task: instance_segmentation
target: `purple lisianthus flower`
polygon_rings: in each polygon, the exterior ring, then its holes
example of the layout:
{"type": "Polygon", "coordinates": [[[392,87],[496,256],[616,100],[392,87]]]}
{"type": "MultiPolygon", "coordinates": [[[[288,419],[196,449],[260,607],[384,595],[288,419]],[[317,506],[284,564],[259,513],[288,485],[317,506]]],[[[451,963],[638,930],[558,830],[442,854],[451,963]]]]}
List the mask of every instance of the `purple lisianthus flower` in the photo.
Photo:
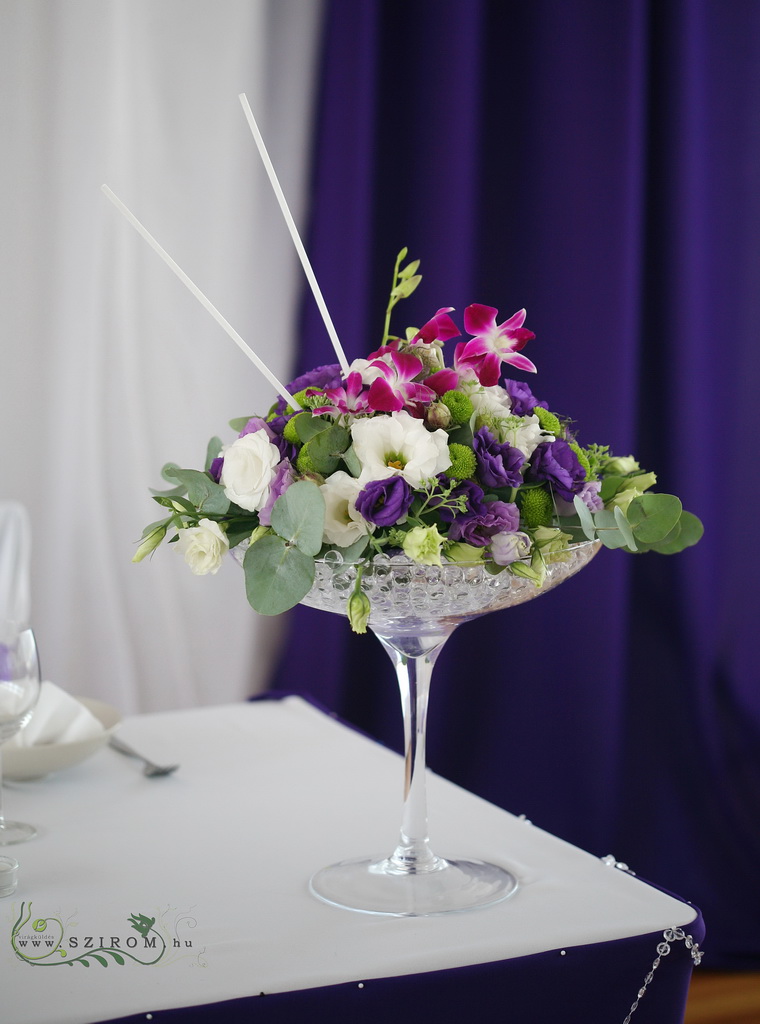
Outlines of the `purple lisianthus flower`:
{"type": "Polygon", "coordinates": [[[579,493],[585,484],[586,472],[575,454],[566,441],[559,439],[551,442],[544,442],[538,445],[531,457],[526,477],[529,482],[548,482],[558,496],[571,503],[575,494],[579,493]]]}
{"type": "Polygon", "coordinates": [[[510,379],[504,379],[504,386],[509,395],[512,403],[512,414],[519,416],[531,415],[537,406],[547,409],[549,404],[545,401],[536,399],[527,383],[510,379]]]}
{"type": "Polygon", "coordinates": [[[469,515],[457,516],[449,527],[448,536],[450,540],[461,541],[477,547],[486,547],[494,535],[505,532],[512,533],[519,530],[519,511],[514,503],[507,503],[497,500],[484,503],[484,511],[469,515]]]}
{"type": "MultiPolygon", "coordinates": [[[[297,392],[309,387],[319,389],[335,388],[342,384],[342,371],[339,364],[327,364],[310,370],[296,378],[287,385],[287,391],[294,396],[297,392]]],[[[283,414],[288,404],[282,395],[275,406],[275,412],[279,417],[283,414]]]]}
{"type": "Polygon", "coordinates": [[[364,519],[380,527],[391,526],[401,521],[405,518],[413,499],[413,492],[411,486],[402,476],[396,476],[370,481],[357,496],[355,506],[364,519]]]}
{"type": "Polygon", "coordinates": [[[277,499],[295,482],[296,474],[289,460],[285,459],[278,465],[269,487],[269,495],[264,505],[259,512],[259,523],[265,526],[270,526],[272,509],[277,499]]]}
{"type": "Polygon", "coordinates": [[[473,447],[477,461],[477,472],[481,483],[487,487],[519,487],[523,482],[521,468],[526,458],[520,450],[499,442],[487,427],[482,427],[474,434],[473,447]]]}
{"type": "Polygon", "coordinates": [[[278,417],[270,421],[266,421],[259,417],[251,417],[240,433],[239,437],[264,429],[271,443],[277,447],[282,458],[295,462],[296,454],[295,447],[282,436],[282,432],[287,421],[290,417],[278,417]]]}
{"type": "Polygon", "coordinates": [[[219,483],[224,460],[221,455],[212,460],[208,472],[212,479],[217,483],[219,483]]]}
{"type": "Polygon", "coordinates": [[[527,384],[523,382],[510,379],[504,379],[504,387],[510,398],[512,406],[511,411],[513,415],[522,417],[531,415],[536,407],[548,408],[548,403],[544,401],[538,401],[527,384]]]}
{"type": "MultiPolygon", "coordinates": [[[[601,481],[587,481],[577,493],[577,494],[589,510],[593,512],[604,510],[604,503],[600,497],[601,481]]],[[[575,508],[572,503],[561,498],[555,496],[555,503],[556,511],[559,516],[569,516],[575,514],[575,508]]]]}

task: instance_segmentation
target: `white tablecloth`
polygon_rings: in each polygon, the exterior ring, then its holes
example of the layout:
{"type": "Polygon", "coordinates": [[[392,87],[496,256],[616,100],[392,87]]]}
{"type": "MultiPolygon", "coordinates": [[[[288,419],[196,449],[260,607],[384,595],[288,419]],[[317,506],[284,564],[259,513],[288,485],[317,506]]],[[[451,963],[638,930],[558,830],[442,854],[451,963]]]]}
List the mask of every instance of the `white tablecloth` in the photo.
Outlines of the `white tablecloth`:
{"type": "Polygon", "coordinates": [[[430,834],[434,851],[444,856],[469,856],[501,862],[519,876],[520,889],[512,899],[486,910],[429,918],[389,918],[349,912],[321,904],[307,893],[309,874],[324,865],[353,856],[390,853],[398,836],[403,778],[401,759],[295,697],[282,700],[139,716],[124,721],[119,734],[155,759],[182,763],[177,774],[157,779],[144,778],[137,764],[106,748],[82,765],[36,782],[9,783],[5,794],[6,814],[37,823],[41,834],[32,842],[6,849],[21,863],[18,892],[0,901],[0,985],[3,1020],[13,1024],[86,1024],[122,1015],[286,991],[484,963],[549,950],[572,951],[572,947],[687,925],[696,917],[694,909],[431,774],[429,781],[430,834]],[[108,946],[150,959],[161,947],[143,949],[141,933],[130,925],[131,914],[153,919],[168,948],[151,967],[100,953],[107,966],[90,956],[87,967],[78,956],[108,946]],[[34,966],[14,954],[10,935],[23,910],[31,916],[22,932],[29,957],[34,921],[47,922],[34,934],[53,948],[61,931],[65,940],[54,956],[34,966]]]}

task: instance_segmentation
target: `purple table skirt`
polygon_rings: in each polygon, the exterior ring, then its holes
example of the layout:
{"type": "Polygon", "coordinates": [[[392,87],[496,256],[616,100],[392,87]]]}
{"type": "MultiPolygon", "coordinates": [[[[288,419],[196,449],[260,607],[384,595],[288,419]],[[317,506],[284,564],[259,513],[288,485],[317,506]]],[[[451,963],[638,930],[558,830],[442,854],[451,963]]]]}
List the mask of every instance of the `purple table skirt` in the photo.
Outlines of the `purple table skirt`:
{"type": "MultiPolygon", "coordinates": [[[[230,1024],[293,1024],[304,1020],[335,1024],[387,1024],[398,1017],[402,1008],[405,1018],[438,1022],[475,1020],[480,1024],[540,1024],[561,1020],[564,1024],[623,1024],[654,962],[663,933],[652,933],[640,936],[455,969],[351,983],[277,994],[256,993],[247,998],[205,1005],[152,1012],[151,1024],[205,1024],[214,1020],[230,1024]]],[[[675,941],[662,959],[634,1014],[631,1024],[682,1024],[693,963],[684,941],[675,941]]],[[[704,937],[704,924],[700,913],[686,931],[700,946],[704,937]]],[[[146,1024],[146,1012],[112,1020],[109,1024],[146,1024]]]]}

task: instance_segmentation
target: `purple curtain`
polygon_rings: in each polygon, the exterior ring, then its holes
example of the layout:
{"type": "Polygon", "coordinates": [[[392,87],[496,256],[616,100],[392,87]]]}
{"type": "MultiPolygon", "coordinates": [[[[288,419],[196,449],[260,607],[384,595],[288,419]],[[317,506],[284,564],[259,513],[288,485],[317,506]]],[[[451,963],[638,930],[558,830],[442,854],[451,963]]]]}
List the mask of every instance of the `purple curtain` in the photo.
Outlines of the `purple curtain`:
{"type": "MultiPolygon", "coordinates": [[[[438,307],[487,303],[508,315],[526,305],[538,375],[530,385],[554,410],[576,417],[582,442],[607,443],[620,456],[632,453],[705,522],[703,543],[673,558],[604,552],[577,578],[539,601],[468,624],[453,635],[438,665],[430,712],[429,761],[434,770],[597,855],[613,853],[641,874],[697,903],[705,913],[709,964],[745,968],[760,965],[760,691],[755,657],[752,565],[759,562],[752,529],[760,486],[753,462],[758,363],[760,198],[760,4],[753,0],[371,0],[329,0],[325,30],[309,250],[348,358],[364,355],[379,342],[394,256],[403,245],[422,260],[423,285],[397,309],[396,329],[424,322],[438,307]]],[[[400,717],[390,664],[373,638],[351,636],[344,619],[300,608],[290,614],[290,636],[275,686],[304,690],[387,743],[399,745],[400,717]]],[[[335,359],[311,298],[305,298],[299,371],[335,359]]]]}

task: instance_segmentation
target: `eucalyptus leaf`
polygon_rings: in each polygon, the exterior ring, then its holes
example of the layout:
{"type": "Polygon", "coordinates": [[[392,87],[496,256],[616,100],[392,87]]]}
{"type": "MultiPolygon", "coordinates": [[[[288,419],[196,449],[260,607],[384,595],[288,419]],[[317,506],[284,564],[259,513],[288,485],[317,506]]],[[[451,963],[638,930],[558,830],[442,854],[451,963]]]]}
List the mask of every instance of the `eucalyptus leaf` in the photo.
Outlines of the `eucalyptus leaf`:
{"type": "Polygon", "coordinates": [[[324,529],[325,507],[324,499],[317,485],[313,482],[304,480],[293,484],[275,501],[271,514],[271,526],[280,537],[292,542],[306,555],[313,557],[319,553],[324,529]]]}
{"type": "Polygon", "coordinates": [[[219,457],[223,445],[221,439],[215,436],[210,439],[207,448],[205,466],[206,472],[209,472],[212,462],[219,457]]]}
{"type": "Polygon", "coordinates": [[[329,428],[330,422],[318,416],[313,416],[311,412],[304,411],[296,415],[293,420],[296,432],[300,440],[305,443],[310,440],[315,436],[329,428]]]}
{"type": "Polygon", "coordinates": [[[276,535],[268,535],[259,540],[247,550],[243,562],[247,600],[258,613],[272,616],[280,614],[299,603],[312,587],[315,574],[314,559],[276,535]]]}
{"type": "Polygon", "coordinates": [[[357,478],[361,475],[362,467],[360,462],[354,451],[353,446],[351,446],[343,454],[342,458],[350,474],[355,478],[357,478]]]}
{"type": "Polygon", "coordinates": [[[668,555],[677,553],[699,542],[704,532],[703,524],[695,515],[684,510],[678,522],[672,531],[661,541],[644,546],[644,550],[668,555]]]}
{"type": "Polygon", "coordinates": [[[604,546],[610,549],[614,549],[625,547],[627,542],[625,537],[620,530],[615,516],[613,512],[609,510],[604,510],[594,514],[593,519],[597,532],[597,536],[604,546]]]}
{"type": "Polygon", "coordinates": [[[450,443],[457,443],[472,447],[474,436],[471,423],[465,423],[447,431],[450,443]]]}
{"type": "Polygon", "coordinates": [[[152,496],[157,497],[164,497],[169,498],[183,496],[186,492],[186,486],[180,485],[173,488],[161,491],[151,488],[149,490],[152,496]]]}
{"type": "MultiPolygon", "coordinates": [[[[185,493],[187,489],[182,483],[167,490],[160,491],[151,488],[150,493],[155,496],[171,497],[181,495],[185,493]]],[[[162,478],[168,482],[174,484],[178,483],[177,478],[173,475],[175,470],[181,468],[174,463],[166,463],[161,471],[162,478]]]]}
{"type": "Polygon", "coordinates": [[[638,496],[631,501],[627,509],[626,516],[636,538],[647,544],[657,543],[664,540],[679,520],[682,512],[682,504],[676,496],[667,494],[650,493],[638,496]]]}
{"type": "Polygon", "coordinates": [[[617,525],[620,532],[625,539],[626,546],[632,551],[638,550],[634,536],[630,526],[622,509],[616,506],[614,509],[614,514],[617,525]]]}
{"type": "Polygon", "coordinates": [[[252,517],[248,519],[235,519],[230,521],[227,527],[226,534],[230,549],[238,545],[238,544],[249,537],[253,531],[258,525],[258,517],[252,517]]]}
{"type": "Polygon", "coordinates": [[[198,510],[211,514],[222,515],[226,513],[231,505],[221,486],[211,479],[206,473],[195,470],[189,470],[173,469],[173,476],[186,486],[189,499],[198,510]]]}
{"type": "Polygon", "coordinates": [[[315,470],[322,475],[328,475],[335,471],[340,460],[350,445],[350,434],[344,427],[333,425],[321,432],[309,441],[308,453],[315,470]]]}
{"type": "Polygon", "coordinates": [[[239,434],[242,431],[253,416],[246,416],[235,418],[229,421],[229,425],[232,430],[239,434]]]}
{"type": "Polygon", "coordinates": [[[587,506],[580,497],[576,495],[573,501],[574,506],[584,533],[588,540],[594,540],[596,536],[596,531],[593,517],[587,506]]]}

